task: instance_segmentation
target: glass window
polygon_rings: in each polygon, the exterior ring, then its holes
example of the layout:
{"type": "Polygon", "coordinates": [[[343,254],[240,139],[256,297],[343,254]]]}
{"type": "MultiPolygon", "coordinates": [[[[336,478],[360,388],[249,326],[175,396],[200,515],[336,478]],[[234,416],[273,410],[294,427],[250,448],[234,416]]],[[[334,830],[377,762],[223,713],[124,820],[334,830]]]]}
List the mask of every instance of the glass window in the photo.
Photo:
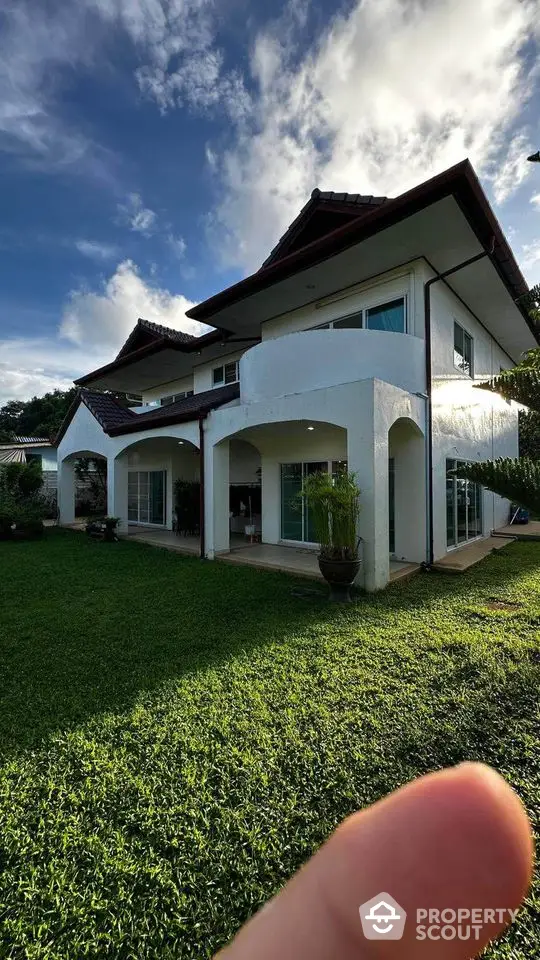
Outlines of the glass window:
{"type": "Polygon", "coordinates": [[[466,462],[447,459],[446,464],[446,506],[447,528],[447,546],[452,547],[482,535],[482,488],[479,484],[459,478],[459,468],[466,462]]]}
{"type": "Polygon", "coordinates": [[[281,539],[303,541],[303,510],[299,497],[302,487],[303,467],[302,463],[281,464],[281,539]]]}
{"type": "Polygon", "coordinates": [[[27,463],[37,463],[41,468],[42,464],[42,455],[33,453],[26,453],[25,458],[27,463]]]}
{"type": "Polygon", "coordinates": [[[351,329],[362,328],[363,324],[363,312],[359,310],[359,312],[352,314],[338,320],[334,321],[333,326],[336,329],[351,329]]]}
{"type": "Polygon", "coordinates": [[[238,373],[238,361],[233,361],[213,369],[213,384],[214,386],[230,384],[237,382],[239,378],[238,373]]]}
{"type": "Polygon", "coordinates": [[[454,366],[467,376],[473,377],[473,341],[471,336],[456,322],[454,322],[454,366]]]}
{"type": "Polygon", "coordinates": [[[172,396],[168,396],[161,398],[161,406],[166,406],[171,404],[175,401],[175,397],[171,395],[172,396]]]}
{"type": "Polygon", "coordinates": [[[224,383],[229,384],[234,383],[238,381],[238,361],[228,363],[224,365],[224,383]]]}
{"type": "Polygon", "coordinates": [[[128,520],[131,522],[161,525],[165,524],[165,471],[128,471],[128,520]]]}
{"type": "Polygon", "coordinates": [[[373,330],[378,330],[392,332],[405,332],[405,298],[401,298],[366,310],[366,327],[373,330]]]}

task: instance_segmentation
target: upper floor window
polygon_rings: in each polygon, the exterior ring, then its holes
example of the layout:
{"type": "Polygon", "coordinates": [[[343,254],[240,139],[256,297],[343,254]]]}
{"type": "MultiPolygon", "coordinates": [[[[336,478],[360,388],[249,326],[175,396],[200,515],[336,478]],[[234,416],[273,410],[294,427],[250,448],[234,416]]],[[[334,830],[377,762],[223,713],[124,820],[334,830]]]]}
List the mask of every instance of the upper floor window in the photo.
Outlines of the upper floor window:
{"type": "Polygon", "coordinates": [[[239,364],[237,360],[219,366],[213,369],[213,386],[221,386],[238,382],[239,378],[239,364]]]}
{"type": "Polygon", "coordinates": [[[361,310],[325,324],[321,325],[318,329],[346,329],[363,328],[391,332],[406,333],[406,300],[404,296],[391,301],[361,310]]]}
{"type": "Polygon", "coordinates": [[[473,366],[473,338],[456,322],[454,322],[454,366],[467,376],[474,377],[473,366]]]}
{"type": "Polygon", "coordinates": [[[27,464],[33,462],[37,464],[41,467],[42,465],[42,455],[34,453],[26,453],[25,456],[27,464]]]}
{"type": "Polygon", "coordinates": [[[176,394],[163,397],[160,401],[160,405],[163,406],[170,405],[180,400],[184,399],[188,397],[193,396],[193,390],[188,390],[176,394]]]}

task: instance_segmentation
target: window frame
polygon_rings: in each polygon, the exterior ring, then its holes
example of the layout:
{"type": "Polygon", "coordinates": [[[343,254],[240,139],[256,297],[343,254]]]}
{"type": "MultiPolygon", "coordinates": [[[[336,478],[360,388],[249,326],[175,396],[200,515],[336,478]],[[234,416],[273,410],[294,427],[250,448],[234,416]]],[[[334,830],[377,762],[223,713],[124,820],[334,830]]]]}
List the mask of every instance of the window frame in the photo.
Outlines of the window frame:
{"type": "Polygon", "coordinates": [[[469,490],[469,485],[473,486],[475,501],[478,494],[478,507],[477,524],[481,532],[463,540],[459,540],[458,499],[458,479],[454,472],[450,478],[449,474],[458,469],[458,463],[465,464],[478,462],[458,457],[447,457],[445,463],[445,495],[446,531],[446,549],[448,553],[484,537],[484,493],[485,487],[475,481],[466,480],[466,515],[465,523],[467,532],[469,528],[469,509],[470,505],[469,490]],[[449,478],[452,483],[453,497],[453,533],[455,537],[454,542],[450,543],[448,537],[448,486],[449,478]],[[449,464],[453,465],[450,469],[449,464]]]}
{"type": "MultiPolygon", "coordinates": [[[[404,327],[403,331],[394,331],[400,333],[409,334],[409,297],[407,293],[404,293],[388,298],[388,295],[367,302],[359,309],[351,311],[324,323],[319,324],[308,329],[360,329],[367,330],[371,329],[367,324],[367,318],[370,310],[374,310],[399,301],[403,303],[404,323],[404,327]],[[335,327],[339,324],[348,319],[361,316],[361,323],[359,327],[335,327]]],[[[377,331],[380,332],[395,332],[393,331],[377,331]]]]}
{"type": "Polygon", "coordinates": [[[225,361],[212,369],[212,388],[216,388],[221,387],[239,382],[239,359],[229,361],[225,361]],[[226,368],[234,366],[235,379],[226,380],[226,368]],[[222,378],[218,381],[216,381],[216,374],[218,371],[222,371],[222,378]]]}
{"type": "Polygon", "coordinates": [[[187,390],[185,391],[181,391],[178,393],[161,397],[159,403],[160,406],[168,406],[179,401],[187,398],[194,395],[194,390],[187,390]]]}
{"type": "Polygon", "coordinates": [[[475,350],[474,349],[474,338],[463,325],[454,318],[453,321],[453,364],[454,368],[460,371],[462,375],[470,379],[474,379],[475,350]],[[462,356],[464,365],[466,361],[465,345],[468,338],[470,345],[469,372],[466,372],[463,365],[456,362],[456,330],[459,330],[462,336],[463,347],[462,356]]]}

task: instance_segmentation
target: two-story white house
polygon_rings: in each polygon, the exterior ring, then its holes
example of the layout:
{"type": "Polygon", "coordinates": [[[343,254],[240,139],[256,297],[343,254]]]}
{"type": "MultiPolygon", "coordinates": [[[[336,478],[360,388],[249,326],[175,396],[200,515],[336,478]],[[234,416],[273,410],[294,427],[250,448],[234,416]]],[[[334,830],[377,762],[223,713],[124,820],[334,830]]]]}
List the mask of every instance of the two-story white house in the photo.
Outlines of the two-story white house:
{"type": "Polygon", "coordinates": [[[356,474],[362,491],[359,533],[363,541],[363,584],[372,591],[388,583],[391,559],[430,564],[473,539],[485,537],[508,520],[508,502],[454,476],[456,463],[518,455],[517,407],[473,386],[517,362],[524,351],[537,345],[537,334],[520,299],[528,287],[468,160],[394,199],[315,192],[259,271],[193,308],[188,315],[216,329],[197,339],[141,320],[114,361],[77,381],[82,390],[60,433],[58,451],[60,517],[67,524],[74,516],[73,462],[79,455],[100,455],[108,459],[108,511],[127,524],[173,526],[172,492],[175,478],[201,481],[200,551],[207,559],[228,551],[241,529],[250,497],[249,521],[260,528],[262,543],[307,548],[314,542],[308,506],[299,509],[297,496],[305,476],[315,470],[336,471],[346,463],[356,474]],[[102,390],[141,394],[143,406],[126,411],[102,390]]]}

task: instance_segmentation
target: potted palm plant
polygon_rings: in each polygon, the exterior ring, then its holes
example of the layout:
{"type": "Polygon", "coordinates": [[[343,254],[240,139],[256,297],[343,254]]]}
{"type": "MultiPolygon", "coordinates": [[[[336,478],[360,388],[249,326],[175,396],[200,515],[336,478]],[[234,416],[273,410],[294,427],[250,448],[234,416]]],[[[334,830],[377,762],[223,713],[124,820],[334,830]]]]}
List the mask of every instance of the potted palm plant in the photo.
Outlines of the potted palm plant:
{"type": "Polygon", "coordinates": [[[355,474],[341,471],[333,476],[327,473],[314,473],[307,477],[302,488],[301,497],[307,500],[317,540],[320,546],[318,561],[321,573],[330,586],[330,600],[335,601],[351,601],[350,589],[360,569],[359,547],[360,539],[357,535],[357,524],[360,508],[360,491],[357,485],[355,474]]]}

